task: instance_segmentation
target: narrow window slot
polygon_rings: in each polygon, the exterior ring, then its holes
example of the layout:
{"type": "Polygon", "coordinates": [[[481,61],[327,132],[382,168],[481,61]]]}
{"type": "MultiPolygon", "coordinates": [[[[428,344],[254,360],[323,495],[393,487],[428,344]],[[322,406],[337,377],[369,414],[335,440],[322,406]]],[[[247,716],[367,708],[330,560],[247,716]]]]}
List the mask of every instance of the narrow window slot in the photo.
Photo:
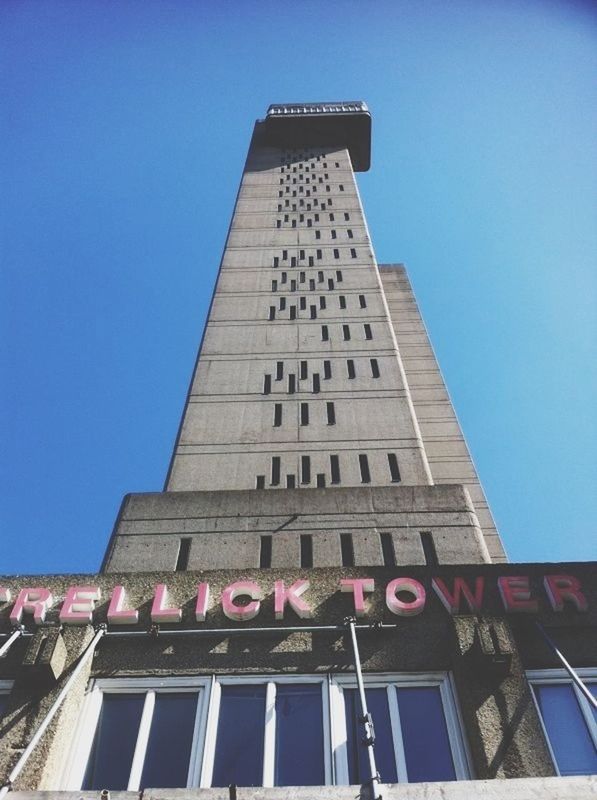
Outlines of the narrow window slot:
{"type": "Polygon", "coordinates": [[[343,281],[343,277],[342,272],[341,270],[337,270],[336,273],[336,280],[337,282],[341,282],[343,281]]]}
{"type": "Polygon", "coordinates": [[[337,237],[337,235],[336,230],[332,229],[331,228],[330,234],[331,232],[331,239],[336,239],[337,237]]]}
{"type": "Polygon", "coordinates": [[[315,281],[314,279],[310,279],[309,282],[309,290],[311,291],[315,291],[315,281]]]}
{"type": "Polygon", "coordinates": [[[353,236],[353,232],[351,229],[347,229],[347,235],[349,239],[355,238],[353,236]]]}
{"type": "Polygon", "coordinates": [[[308,376],[308,362],[304,360],[300,362],[300,379],[302,380],[306,380],[308,376]]]}
{"type": "Polygon", "coordinates": [[[359,303],[361,308],[366,308],[367,306],[366,299],[365,295],[361,295],[363,294],[359,295],[359,303]]]}
{"type": "Polygon", "coordinates": [[[369,360],[371,361],[370,362],[372,377],[375,378],[379,378],[380,374],[379,367],[377,359],[373,358],[369,360]]]}
{"type": "Polygon", "coordinates": [[[275,268],[279,267],[279,256],[278,258],[277,256],[273,258],[273,267],[275,268]]]}
{"type": "Polygon", "coordinates": [[[327,380],[331,379],[332,375],[331,368],[331,362],[328,360],[324,360],[323,365],[323,376],[325,380],[327,380]]]}
{"type": "Polygon", "coordinates": [[[320,260],[322,259],[322,251],[321,249],[317,249],[316,254],[317,259],[320,260]]]}
{"type": "Polygon", "coordinates": [[[371,325],[367,323],[364,324],[364,329],[365,339],[370,340],[373,338],[372,332],[371,325]]]}
{"type": "Polygon", "coordinates": [[[338,454],[331,454],[330,457],[331,483],[334,484],[339,484],[341,481],[339,458],[338,454]]]}
{"type": "Polygon", "coordinates": [[[323,271],[318,271],[318,282],[320,282],[320,283],[324,281],[324,275],[323,271]]]}
{"type": "Polygon", "coordinates": [[[271,485],[275,486],[279,485],[280,481],[280,474],[281,460],[279,456],[272,456],[271,463],[271,485]]]}
{"type": "Polygon", "coordinates": [[[263,392],[266,395],[271,393],[271,375],[267,374],[268,375],[264,375],[264,379],[263,392]]]}
{"type": "Polygon", "coordinates": [[[297,260],[296,256],[292,256],[294,257],[291,257],[291,267],[296,267],[297,265],[297,260]]]}
{"type": "Polygon", "coordinates": [[[305,426],[309,425],[309,404],[303,401],[300,405],[300,422],[301,426],[305,426]]]}
{"type": "Polygon", "coordinates": [[[299,281],[300,283],[304,283],[306,280],[306,273],[303,271],[299,273],[299,281]]]}
{"type": "Polygon", "coordinates": [[[344,185],[340,184],[339,185],[339,189],[342,193],[344,190],[344,185]]]}
{"type": "Polygon", "coordinates": [[[396,566],[396,561],[393,540],[391,533],[380,533],[380,540],[384,567],[390,567],[396,566]]]}
{"type": "Polygon", "coordinates": [[[280,427],[282,423],[282,403],[274,403],[274,416],[273,427],[280,427]]]}
{"type": "Polygon", "coordinates": [[[310,318],[312,319],[316,319],[317,317],[317,308],[315,305],[311,305],[310,308],[310,318]]]}
{"type": "Polygon", "coordinates": [[[325,488],[326,486],[326,481],[325,474],[321,473],[318,473],[316,477],[316,487],[319,488],[325,488]]]}
{"type": "Polygon", "coordinates": [[[284,297],[280,297],[279,302],[279,310],[285,310],[286,306],[286,298],[284,297]]]}
{"type": "Polygon", "coordinates": [[[296,306],[297,305],[291,305],[289,309],[289,316],[290,320],[295,320],[297,315],[296,306]]]}
{"type": "Polygon", "coordinates": [[[325,310],[326,308],[326,299],[324,296],[320,296],[319,299],[319,306],[321,310],[325,310]]]}
{"type": "Polygon", "coordinates": [[[290,285],[290,289],[292,293],[293,292],[296,291],[297,287],[297,283],[295,279],[291,279],[290,285]]]}
{"type": "Polygon", "coordinates": [[[314,265],[314,258],[313,256],[309,256],[308,259],[308,265],[311,267],[315,266],[314,265]]]}
{"type": "Polygon", "coordinates": [[[260,545],[259,568],[271,568],[272,548],[272,535],[262,535],[260,538],[260,545]]]}
{"type": "Polygon", "coordinates": [[[288,258],[288,252],[287,250],[283,250],[282,253],[282,260],[287,260],[288,258]]]}
{"type": "Polygon", "coordinates": [[[286,479],[286,488],[291,489],[297,488],[296,487],[296,482],[295,475],[293,474],[287,474],[286,479]]]}
{"type": "Polygon", "coordinates": [[[310,456],[304,455],[301,458],[301,484],[309,484],[311,481],[311,469],[310,456]]]}
{"type": "Polygon", "coordinates": [[[321,232],[320,230],[316,230],[315,233],[315,237],[317,240],[321,239],[321,232]]]}
{"type": "Polygon", "coordinates": [[[350,340],[351,337],[349,325],[344,325],[342,326],[343,330],[343,339],[346,341],[350,340]]]}
{"type": "Polygon", "coordinates": [[[344,212],[344,219],[345,221],[349,221],[350,219],[349,213],[348,212],[344,212]]]}
{"type": "Polygon", "coordinates": [[[347,368],[348,378],[350,379],[354,379],[356,374],[355,371],[355,367],[354,360],[350,359],[348,360],[347,361],[347,368]]]}
{"type": "Polygon", "coordinates": [[[346,300],[345,296],[340,295],[338,298],[339,300],[339,305],[340,309],[346,309],[346,300]]]}
{"type": "Polygon", "coordinates": [[[401,477],[396,454],[392,453],[387,454],[390,472],[392,482],[401,482],[401,477]]]}
{"type": "Polygon", "coordinates": [[[283,284],[287,282],[287,272],[283,271],[281,274],[281,277],[280,282],[283,284]]]}
{"type": "Polygon", "coordinates": [[[302,248],[299,252],[299,260],[304,260],[305,258],[305,250],[302,250],[302,248]]]}
{"type": "Polygon", "coordinates": [[[263,475],[257,475],[256,478],[256,489],[265,489],[265,476],[263,475]]]}
{"type": "Polygon", "coordinates": [[[288,377],[288,393],[290,394],[294,394],[296,389],[296,378],[295,374],[289,374],[288,377]]]}
{"type": "Polygon", "coordinates": [[[276,363],[276,372],[275,381],[279,381],[283,379],[284,366],[284,362],[283,361],[279,361],[277,362],[276,363]]]}
{"type": "Polygon", "coordinates": [[[344,533],[346,534],[340,534],[340,542],[341,550],[342,566],[351,567],[355,565],[352,535],[344,533]]]}
{"type": "Polygon", "coordinates": [[[313,393],[319,393],[320,391],[320,377],[318,373],[314,373],[312,381],[313,381],[312,385],[312,389],[313,393]]]}
{"type": "Polygon", "coordinates": [[[334,402],[326,402],[327,420],[327,425],[335,425],[336,423],[335,406],[334,402]]]}
{"type": "Polygon", "coordinates": [[[300,310],[306,310],[306,297],[302,296],[304,297],[300,297],[299,302],[299,306],[300,310]]]}
{"type": "Polygon", "coordinates": [[[192,542],[191,538],[181,538],[179,544],[179,549],[175,569],[176,572],[182,571],[186,571],[188,568],[190,554],[191,542],[192,542]]]}
{"type": "Polygon", "coordinates": [[[420,533],[420,537],[426,564],[432,567],[438,567],[439,562],[432,533],[427,531],[420,533]]]}
{"type": "Polygon", "coordinates": [[[275,314],[276,310],[275,306],[270,306],[269,309],[269,316],[268,318],[270,321],[275,319],[275,314]]]}
{"type": "Polygon", "coordinates": [[[271,285],[271,290],[272,292],[276,292],[278,287],[278,281],[276,280],[272,280],[271,285]]]}
{"type": "Polygon", "coordinates": [[[340,258],[340,254],[338,249],[334,249],[333,252],[334,257],[335,259],[339,259],[340,258]]]}
{"type": "Polygon", "coordinates": [[[359,454],[359,464],[361,479],[361,483],[370,483],[371,479],[369,467],[368,458],[366,454],[359,454]]]}
{"type": "Polygon", "coordinates": [[[321,332],[322,330],[322,341],[328,341],[329,339],[329,335],[328,326],[326,325],[322,325],[321,332]]]}
{"type": "Polygon", "coordinates": [[[313,568],[313,536],[310,534],[302,534],[300,537],[300,564],[301,568],[313,568]]]}
{"type": "Polygon", "coordinates": [[[328,290],[332,291],[333,289],[334,291],[334,280],[331,278],[329,278],[328,281],[328,290]]]}

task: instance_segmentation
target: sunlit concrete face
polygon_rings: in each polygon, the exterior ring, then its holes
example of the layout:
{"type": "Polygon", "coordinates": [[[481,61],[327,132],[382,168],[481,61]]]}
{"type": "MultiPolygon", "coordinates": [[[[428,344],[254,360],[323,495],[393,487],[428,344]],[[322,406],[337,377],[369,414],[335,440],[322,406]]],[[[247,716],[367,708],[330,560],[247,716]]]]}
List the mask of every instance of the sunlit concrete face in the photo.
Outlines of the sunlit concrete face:
{"type": "Polygon", "coordinates": [[[327,104],[322,112],[315,106],[276,106],[255,126],[194,374],[184,411],[163,496],[140,497],[123,509],[104,568],[111,571],[153,568],[156,557],[162,569],[174,569],[182,533],[191,539],[189,564],[223,567],[259,564],[260,536],[275,533],[271,563],[299,567],[300,533],[313,535],[317,564],[341,565],[340,532],[351,534],[356,564],[382,564],[384,555],[379,543],[381,531],[392,535],[396,563],[419,563],[425,560],[420,533],[429,532],[441,563],[505,560],[503,550],[402,266],[378,269],[352,168],[368,169],[370,146],[370,117],[365,107],[350,113],[354,104],[327,104]],[[369,508],[365,489],[383,488],[394,495],[404,517],[386,516],[381,526],[378,508],[367,518],[343,507],[339,489],[352,490],[362,512],[369,508]],[[166,497],[172,493],[197,493],[193,520],[167,522],[166,497]],[[202,522],[212,494],[226,493],[226,510],[215,529],[202,522]],[[427,487],[427,518],[405,501],[407,487],[427,487]],[[441,484],[453,484],[459,499],[434,490],[441,484]],[[250,509],[235,498],[239,491],[254,494],[250,509]],[[296,491],[309,495],[296,512],[296,491]],[[223,523],[223,517],[236,520],[232,527],[223,523]],[[132,506],[140,516],[130,519],[132,506]]]}

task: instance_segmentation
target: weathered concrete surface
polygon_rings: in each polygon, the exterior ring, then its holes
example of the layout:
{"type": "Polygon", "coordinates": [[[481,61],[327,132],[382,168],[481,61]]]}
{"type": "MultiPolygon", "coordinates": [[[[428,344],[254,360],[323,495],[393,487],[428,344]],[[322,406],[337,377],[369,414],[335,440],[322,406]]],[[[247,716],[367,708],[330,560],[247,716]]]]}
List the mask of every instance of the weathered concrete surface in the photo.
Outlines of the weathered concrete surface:
{"type": "MultiPolygon", "coordinates": [[[[597,776],[542,778],[453,782],[447,783],[395,784],[382,786],[382,800],[593,800],[597,795],[597,776]]],[[[359,793],[359,787],[345,787],[322,786],[308,787],[237,788],[237,800],[355,800],[366,795],[359,793]]],[[[109,800],[229,800],[230,796],[228,789],[147,789],[142,792],[112,792],[109,800]]],[[[16,800],[100,800],[100,792],[15,792],[8,796],[16,800]]]]}

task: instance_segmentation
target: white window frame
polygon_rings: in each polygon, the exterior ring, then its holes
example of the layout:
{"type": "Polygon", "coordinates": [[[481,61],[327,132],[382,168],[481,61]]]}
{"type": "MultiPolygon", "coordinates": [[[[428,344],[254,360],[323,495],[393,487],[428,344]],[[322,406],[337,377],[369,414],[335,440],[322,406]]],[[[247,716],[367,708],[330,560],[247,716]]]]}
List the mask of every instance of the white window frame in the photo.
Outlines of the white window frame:
{"type": "MultiPolygon", "coordinates": [[[[594,745],[597,750],[597,725],[590,704],[573,681],[568,673],[563,669],[546,669],[542,670],[530,670],[525,673],[531,687],[531,692],[544,736],[554,768],[559,777],[561,774],[541,712],[537,696],[534,689],[535,685],[557,684],[571,686],[578,702],[583,717],[594,745]]],[[[575,670],[580,679],[593,683],[597,683],[597,668],[581,668],[575,670]]]]}
{"type": "MultiPolygon", "coordinates": [[[[451,677],[448,673],[423,673],[367,674],[363,676],[365,688],[385,688],[387,691],[389,711],[397,773],[399,783],[407,783],[408,779],[396,688],[425,687],[439,687],[453,763],[457,780],[468,780],[471,775],[471,765],[470,754],[462,733],[463,729],[461,714],[457,704],[451,677]]],[[[333,745],[335,757],[336,785],[349,785],[346,721],[343,693],[345,688],[357,689],[356,675],[342,675],[331,676],[331,706],[333,745]]]]}
{"type": "Polygon", "coordinates": [[[152,677],[142,678],[93,679],[88,688],[74,736],[74,746],[66,763],[61,782],[61,789],[80,791],[84,778],[101,710],[104,693],[115,694],[140,694],[145,696],[127,790],[132,791],[138,790],[148,743],[156,693],[176,693],[185,692],[198,694],[193,736],[186,789],[194,786],[193,780],[196,770],[195,765],[204,745],[205,720],[208,704],[208,697],[210,682],[209,678],[189,677],[166,678],[152,677]]]}
{"type": "MultiPolygon", "coordinates": [[[[321,686],[325,785],[348,785],[347,737],[343,691],[348,688],[357,688],[355,674],[329,674],[322,675],[313,674],[273,675],[220,675],[189,677],[102,678],[93,680],[89,685],[74,734],[71,751],[64,768],[59,789],[80,792],[91,751],[102,705],[103,693],[145,694],[145,698],[127,790],[138,791],[148,742],[156,693],[179,692],[198,692],[198,699],[186,788],[210,788],[213,774],[222,685],[266,685],[264,737],[263,787],[274,786],[275,754],[275,718],[276,686],[283,684],[313,684],[321,686]]],[[[387,689],[395,757],[399,783],[408,781],[395,687],[439,687],[457,781],[469,779],[471,775],[471,762],[451,675],[444,672],[431,673],[377,673],[364,675],[365,686],[387,689]]]]}

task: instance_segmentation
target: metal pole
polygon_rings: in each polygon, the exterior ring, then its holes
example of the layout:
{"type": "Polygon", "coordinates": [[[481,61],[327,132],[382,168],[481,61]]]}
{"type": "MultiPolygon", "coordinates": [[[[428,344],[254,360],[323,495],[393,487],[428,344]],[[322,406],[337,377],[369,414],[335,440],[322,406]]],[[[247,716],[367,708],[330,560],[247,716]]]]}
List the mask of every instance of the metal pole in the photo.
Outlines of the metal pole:
{"type": "MultiPolygon", "coordinates": [[[[150,635],[169,636],[178,636],[195,635],[199,636],[257,634],[271,634],[303,632],[346,632],[346,625],[331,625],[321,626],[287,626],[222,628],[186,629],[161,629],[157,627],[150,630],[106,630],[106,637],[137,637],[150,635]]],[[[397,626],[390,624],[373,623],[375,624],[356,624],[354,629],[372,632],[389,629],[395,630],[397,626]]]]}
{"type": "Polygon", "coordinates": [[[105,633],[105,628],[101,627],[96,632],[94,637],[82,654],[68,679],[62,688],[47,714],[14,767],[9,774],[7,781],[0,789],[0,800],[6,796],[17,778],[23,769],[36,746],[48,727],[62,704],[74,682],[87,662],[92,656],[99,641],[105,633]]]}
{"type": "Polygon", "coordinates": [[[20,626],[14,630],[7,640],[0,648],[0,658],[5,657],[14,642],[24,634],[24,627],[20,626]]]}
{"type": "Polygon", "coordinates": [[[375,736],[372,718],[368,710],[363,679],[362,670],[356,634],[356,624],[354,618],[347,618],[347,624],[350,630],[358,688],[362,713],[361,721],[364,725],[365,731],[365,743],[367,748],[370,771],[370,776],[371,792],[373,800],[381,800],[381,795],[379,791],[380,777],[376,765],[374,749],[374,744],[375,736]]]}
{"type": "Polygon", "coordinates": [[[546,632],[541,623],[536,620],[535,624],[546,643],[559,660],[570,676],[572,680],[594,709],[597,710],[597,700],[592,694],[573,668],[565,658],[559,649],[546,632]]]}

